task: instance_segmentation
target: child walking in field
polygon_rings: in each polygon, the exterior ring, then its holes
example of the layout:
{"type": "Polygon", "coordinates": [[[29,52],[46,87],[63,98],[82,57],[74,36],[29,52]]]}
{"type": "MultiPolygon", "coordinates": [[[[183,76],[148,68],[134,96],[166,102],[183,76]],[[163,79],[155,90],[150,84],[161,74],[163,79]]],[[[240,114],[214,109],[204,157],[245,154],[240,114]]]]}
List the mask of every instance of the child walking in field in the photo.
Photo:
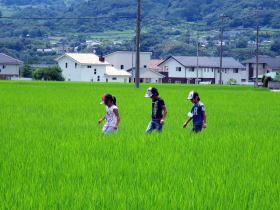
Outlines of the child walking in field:
{"type": "Polygon", "coordinates": [[[102,100],[100,104],[104,104],[106,107],[106,115],[97,122],[100,124],[105,120],[106,120],[106,122],[103,128],[103,133],[110,133],[115,132],[118,130],[118,126],[120,122],[120,117],[118,108],[116,105],[116,98],[113,96],[109,94],[105,94],[104,96],[103,94],[102,100]]]}
{"type": "Polygon", "coordinates": [[[153,87],[149,87],[145,95],[146,98],[151,98],[152,100],[152,119],[149,124],[147,128],[146,133],[150,133],[154,130],[156,130],[159,132],[161,132],[165,121],[164,121],[167,114],[167,109],[166,107],[163,99],[159,97],[159,93],[157,89],[153,87]]]}
{"type": "Polygon", "coordinates": [[[196,133],[201,132],[203,128],[205,128],[207,127],[206,118],[206,114],[204,105],[200,100],[199,96],[197,92],[191,91],[189,94],[187,99],[191,101],[193,104],[193,106],[190,113],[188,114],[189,118],[187,120],[183,125],[183,128],[185,128],[191,120],[192,122],[193,120],[193,127],[192,131],[196,133]]]}

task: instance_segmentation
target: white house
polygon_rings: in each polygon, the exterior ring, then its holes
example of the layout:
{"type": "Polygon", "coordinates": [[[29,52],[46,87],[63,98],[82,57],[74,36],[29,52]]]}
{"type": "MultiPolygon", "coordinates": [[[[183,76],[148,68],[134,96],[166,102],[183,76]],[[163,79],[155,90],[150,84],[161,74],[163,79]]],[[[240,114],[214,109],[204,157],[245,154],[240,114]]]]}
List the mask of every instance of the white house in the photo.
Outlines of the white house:
{"type": "MultiPolygon", "coordinates": [[[[140,76],[140,82],[143,83],[162,83],[162,81],[165,76],[156,71],[149,68],[141,68],[139,74],[140,72],[139,78],[140,76]]],[[[132,71],[132,69],[128,70],[128,72],[131,72],[132,76],[131,82],[135,82],[135,69],[134,67],[132,71]]]]}
{"type": "Polygon", "coordinates": [[[128,83],[131,76],[131,74],[123,70],[119,70],[113,67],[109,63],[104,61],[104,58],[98,56],[92,53],[67,53],[55,59],[62,70],[62,74],[66,81],[81,81],[104,82],[117,82],[128,83]]]}
{"type": "MultiPolygon", "coordinates": [[[[220,64],[220,57],[205,57],[183,56],[170,56],[158,65],[163,69],[159,72],[166,76],[163,81],[169,83],[187,83],[206,82],[210,82],[215,84],[219,84],[219,78],[220,72],[219,68],[220,64]]],[[[222,79],[222,83],[225,84],[231,80],[235,80],[239,84],[245,81],[246,76],[245,71],[245,67],[240,63],[233,58],[229,57],[223,57],[222,79]]]]}
{"type": "Polygon", "coordinates": [[[9,80],[13,78],[14,77],[19,77],[19,71],[20,67],[23,63],[22,61],[18,60],[7,55],[2,53],[0,53],[0,79],[5,80],[9,80]]]}
{"type": "MultiPolygon", "coordinates": [[[[111,64],[116,68],[124,70],[128,70],[134,68],[136,65],[136,53],[131,51],[118,51],[114,52],[105,56],[105,61],[111,64]]],[[[151,52],[141,52],[140,55],[140,68],[148,68],[149,66],[152,54],[151,52]]]]}

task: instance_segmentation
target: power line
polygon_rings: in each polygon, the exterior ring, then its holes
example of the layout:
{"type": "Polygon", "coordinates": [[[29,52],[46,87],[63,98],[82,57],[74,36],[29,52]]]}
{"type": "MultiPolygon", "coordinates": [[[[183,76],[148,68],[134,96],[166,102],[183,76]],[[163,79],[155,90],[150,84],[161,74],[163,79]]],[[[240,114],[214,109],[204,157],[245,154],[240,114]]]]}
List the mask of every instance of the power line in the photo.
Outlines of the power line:
{"type": "Polygon", "coordinates": [[[19,20],[87,20],[104,19],[135,19],[135,17],[129,16],[106,16],[88,17],[14,17],[2,16],[0,19],[4,19],[19,20]]]}

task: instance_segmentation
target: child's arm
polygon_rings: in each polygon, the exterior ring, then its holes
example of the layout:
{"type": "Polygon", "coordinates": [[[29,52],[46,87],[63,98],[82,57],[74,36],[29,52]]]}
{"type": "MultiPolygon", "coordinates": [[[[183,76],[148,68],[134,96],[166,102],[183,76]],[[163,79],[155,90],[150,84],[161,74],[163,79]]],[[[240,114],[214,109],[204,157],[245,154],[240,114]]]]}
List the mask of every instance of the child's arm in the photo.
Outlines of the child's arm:
{"type": "Polygon", "coordinates": [[[117,120],[116,124],[114,128],[117,129],[120,122],[120,117],[118,109],[114,109],[113,111],[115,114],[117,118],[117,120]]]}
{"type": "Polygon", "coordinates": [[[206,128],[207,127],[206,116],[206,112],[204,110],[203,115],[203,128],[206,128]]]}
{"type": "Polygon", "coordinates": [[[163,126],[165,118],[167,115],[167,109],[165,105],[163,108],[163,112],[164,110],[163,116],[160,122],[160,124],[162,124],[163,126]]]}
{"type": "Polygon", "coordinates": [[[186,127],[188,124],[193,118],[192,117],[188,118],[188,120],[183,124],[182,128],[186,128],[186,127]]]}
{"type": "Polygon", "coordinates": [[[105,120],[106,116],[105,116],[99,120],[98,123],[100,124],[105,120]]]}

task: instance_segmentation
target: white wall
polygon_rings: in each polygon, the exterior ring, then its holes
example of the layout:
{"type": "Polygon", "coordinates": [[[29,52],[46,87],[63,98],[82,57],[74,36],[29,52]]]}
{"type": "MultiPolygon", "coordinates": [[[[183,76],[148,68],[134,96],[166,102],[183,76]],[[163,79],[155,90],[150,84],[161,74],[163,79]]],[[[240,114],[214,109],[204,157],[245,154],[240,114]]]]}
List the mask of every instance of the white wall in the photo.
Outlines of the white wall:
{"type": "Polygon", "coordinates": [[[106,80],[104,75],[106,70],[106,65],[82,65],[76,62],[70,58],[65,56],[59,60],[58,64],[62,70],[62,74],[66,81],[93,81],[97,82],[98,80],[98,75],[100,81],[98,82],[105,82],[106,80]],[[65,65],[65,64],[67,63],[68,64],[67,69],[65,65]],[[88,66],[92,66],[89,69],[88,66]],[[95,68],[96,70],[96,75],[95,72],[95,68]]]}
{"type": "MultiPolygon", "coordinates": [[[[105,61],[106,61],[114,66],[115,68],[120,69],[122,64],[124,66],[124,70],[127,70],[132,68],[132,57],[133,59],[133,67],[135,67],[136,63],[136,56],[135,52],[116,52],[105,56],[105,61]]],[[[143,51],[140,55],[140,68],[144,68],[145,65],[148,69],[150,63],[151,57],[151,53],[143,53],[143,51]]]]}
{"type": "Polygon", "coordinates": [[[18,65],[4,64],[0,64],[0,75],[19,75],[19,70],[20,66],[18,65]]]}
{"type": "Polygon", "coordinates": [[[62,69],[62,74],[66,81],[81,81],[81,69],[80,71],[81,65],[77,63],[77,68],[75,68],[75,61],[66,56],[64,57],[62,57],[58,62],[59,67],[62,69]],[[66,63],[68,64],[67,69],[66,67],[66,63]]]}
{"type": "MultiPolygon", "coordinates": [[[[234,73],[234,69],[223,69],[222,72],[222,80],[223,84],[227,84],[229,80],[233,79],[237,81],[237,84],[241,84],[242,83],[242,79],[246,79],[246,71],[241,69],[238,70],[238,73],[234,73]]],[[[220,79],[220,74],[218,73],[218,69],[216,69],[216,84],[218,84],[220,79]]]]}
{"type": "Polygon", "coordinates": [[[110,82],[125,83],[129,83],[129,77],[121,76],[116,77],[114,76],[106,76],[105,80],[106,82],[110,82]],[[106,80],[107,79],[109,80],[106,80]]]}
{"type": "Polygon", "coordinates": [[[140,76],[141,79],[144,79],[144,82],[153,83],[158,83],[162,81],[160,76],[155,73],[151,71],[146,71],[140,74],[140,76]]]}
{"type": "Polygon", "coordinates": [[[96,82],[119,82],[124,83],[124,82],[128,83],[129,81],[129,77],[125,76],[107,76],[105,75],[106,71],[106,67],[109,65],[82,65],[76,62],[70,58],[66,56],[58,60],[58,64],[62,70],[62,74],[66,81],[75,81],[96,82]],[[67,67],[66,69],[65,63],[67,63],[67,67]],[[117,78],[116,80],[112,78],[117,78]],[[77,63],[77,65],[74,64],[77,63]],[[88,67],[91,66],[91,68],[88,67]]]}

